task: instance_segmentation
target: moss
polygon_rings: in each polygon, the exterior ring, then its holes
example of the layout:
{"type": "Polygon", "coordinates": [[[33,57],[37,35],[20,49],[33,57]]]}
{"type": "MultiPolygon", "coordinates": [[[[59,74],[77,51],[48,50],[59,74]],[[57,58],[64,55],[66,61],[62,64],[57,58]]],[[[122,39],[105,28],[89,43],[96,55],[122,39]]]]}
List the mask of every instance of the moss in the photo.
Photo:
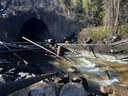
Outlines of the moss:
{"type": "Polygon", "coordinates": [[[81,43],[85,43],[83,42],[84,38],[89,37],[91,37],[93,39],[93,43],[96,43],[98,40],[102,40],[110,35],[110,34],[109,30],[102,26],[98,27],[94,27],[84,28],[80,33],[78,36],[78,42],[81,43]]]}
{"type": "Polygon", "coordinates": [[[124,24],[119,26],[119,33],[117,34],[122,35],[120,36],[124,39],[128,38],[128,23],[124,24]]]}
{"type": "MultiPolygon", "coordinates": [[[[93,39],[93,43],[97,43],[97,41],[99,41],[100,39],[100,41],[104,39],[109,37],[110,35],[111,37],[111,32],[110,32],[108,28],[107,30],[107,28],[103,26],[98,26],[100,27],[93,27],[83,28],[81,32],[79,33],[78,38],[78,42],[80,43],[84,43],[83,40],[87,37],[91,37],[93,39]]],[[[120,36],[121,36],[122,39],[127,39],[128,37],[128,26],[127,28],[128,24],[127,22],[126,24],[120,25],[118,29],[119,29],[117,34],[120,36]]]]}

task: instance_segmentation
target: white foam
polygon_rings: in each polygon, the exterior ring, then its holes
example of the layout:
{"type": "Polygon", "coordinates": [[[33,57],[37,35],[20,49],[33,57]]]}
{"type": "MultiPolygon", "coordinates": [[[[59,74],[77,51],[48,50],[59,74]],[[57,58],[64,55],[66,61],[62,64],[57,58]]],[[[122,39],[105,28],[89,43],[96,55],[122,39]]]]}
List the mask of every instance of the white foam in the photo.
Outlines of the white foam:
{"type": "MultiPolygon", "coordinates": [[[[86,52],[82,53],[78,55],[74,55],[74,57],[75,57],[79,60],[83,62],[81,62],[77,65],[74,66],[78,68],[78,69],[83,75],[87,73],[85,72],[93,74],[94,75],[96,76],[94,77],[90,78],[92,77],[90,75],[89,78],[93,79],[91,80],[102,86],[105,86],[110,85],[116,82],[120,82],[119,81],[117,78],[110,74],[111,77],[110,78],[112,79],[108,80],[100,80],[96,77],[98,75],[102,77],[102,74],[99,67],[98,66],[97,68],[95,63],[90,63],[92,62],[87,59],[83,58],[84,55],[84,57],[89,55],[84,53],[86,52]]],[[[108,59],[105,59],[110,61],[111,60],[113,60],[114,62],[115,58],[116,57],[106,55],[104,57],[108,59]],[[110,57],[110,60],[109,59],[110,57]]],[[[88,57],[92,60],[94,59],[92,57],[88,57]]],[[[100,61],[102,59],[96,58],[100,61]]],[[[72,57],[70,54],[69,57],[72,57]]]]}

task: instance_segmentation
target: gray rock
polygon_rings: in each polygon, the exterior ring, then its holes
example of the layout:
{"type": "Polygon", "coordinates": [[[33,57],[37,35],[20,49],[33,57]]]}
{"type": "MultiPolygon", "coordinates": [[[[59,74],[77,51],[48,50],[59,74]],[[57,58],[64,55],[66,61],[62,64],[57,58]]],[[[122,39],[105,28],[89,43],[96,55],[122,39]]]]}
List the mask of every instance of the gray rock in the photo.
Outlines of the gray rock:
{"type": "Polygon", "coordinates": [[[5,83],[5,81],[1,73],[0,75],[0,83],[5,83]]]}
{"type": "Polygon", "coordinates": [[[37,84],[32,86],[31,89],[30,93],[31,95],[32,96],[56,96],[56,89],[53,85],[49,85],[42,82],[41,82],[37,83],[37,84]]]}
{"type": "Polygon", "coordinates": [[[83,84],[70,82],[66,84],[62,87],[62,88],[60,92],[60,96],[87,96],[87,92],[85,91],[83,86],[81,85],[83,84]]]}

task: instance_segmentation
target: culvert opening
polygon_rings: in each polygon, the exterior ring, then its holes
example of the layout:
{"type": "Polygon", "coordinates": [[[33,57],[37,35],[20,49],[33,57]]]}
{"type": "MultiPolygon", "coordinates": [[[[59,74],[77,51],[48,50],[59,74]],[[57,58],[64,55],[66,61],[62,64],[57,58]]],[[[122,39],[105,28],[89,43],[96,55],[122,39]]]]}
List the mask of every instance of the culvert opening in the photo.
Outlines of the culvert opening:
{"type": "Polygon", "coordinates": [[[24,37],[25,37],[36,42],[40,42],[43,41],[48,38],[49,34],[49,31],[45,23],[42,21],[36,18],[32,18],[30,19],[24,23],[19,33],[17,40],[19,42],[27,42],[21,38],[24,37]]]}

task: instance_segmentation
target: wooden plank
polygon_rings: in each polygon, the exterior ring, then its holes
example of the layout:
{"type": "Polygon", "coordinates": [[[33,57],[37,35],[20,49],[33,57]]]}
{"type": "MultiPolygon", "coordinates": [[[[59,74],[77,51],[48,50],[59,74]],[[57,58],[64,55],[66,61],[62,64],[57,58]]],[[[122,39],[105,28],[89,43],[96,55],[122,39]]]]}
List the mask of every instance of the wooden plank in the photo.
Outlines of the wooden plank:
{"type": "Polygon", "coordinates": [[[121,43],[117,45],[115,45],[113,46],[112,44],[112,48],[115,53],[116,52],[127,51],[128,49],[128,42],[124,42],[126,43],[121,43]]]}
{"type": "Polygon", "coordinates": [[[83,50],[88,50],[90,46],[91,47],[95,50],[93,51],[100,52],[104,52],[102,53],[107,52],[111,52],[110,48],[111,50],[111,44],[69,44],[61,43],[57,43],[57,45],[59,45],[65,48],[69,48],[83,50]]]}

